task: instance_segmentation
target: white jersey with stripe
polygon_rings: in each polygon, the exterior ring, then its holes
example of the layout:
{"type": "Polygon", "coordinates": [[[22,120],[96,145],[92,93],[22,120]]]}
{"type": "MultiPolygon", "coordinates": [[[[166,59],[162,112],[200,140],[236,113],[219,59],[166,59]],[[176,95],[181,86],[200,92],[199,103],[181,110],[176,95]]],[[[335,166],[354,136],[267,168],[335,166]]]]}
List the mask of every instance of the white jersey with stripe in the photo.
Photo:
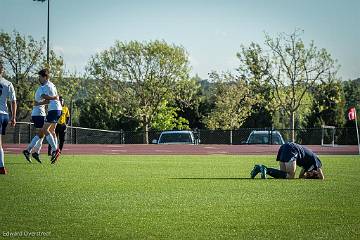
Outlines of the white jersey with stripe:
{"type": "MultiPolygon", "coordinates": [[[[56,87],[53,83],[48,80],[42,87],[41,85],[42,93],[43,94],[51,97],[58,96],[58,93],[56,87]]],[[[49,103],[48,107],[48,111],[57,110],[62,110],[62,108],[61,104],[59,100],[50,100],[49,103]]]]}
{"type": "Polygon", "coordinates": [[[0,78],[0,114],[7,114],[9,113],[7,103],[7,99],[9,99],[11,101],[16,101],[16,97],[14,88],[12,83],[1,77],[0,78]]]}
{"type": "MultiPolygon", "coordinates": [[[[37,106],[33,106],[33,108],[31,116],[46,116],[45,105],[39,105],[37,106]]],[[[38,102],[43,102],[44,100],[41,96],[43,93],[41,86],[36,90],[35,95],[35,101],[38,102]]]]}

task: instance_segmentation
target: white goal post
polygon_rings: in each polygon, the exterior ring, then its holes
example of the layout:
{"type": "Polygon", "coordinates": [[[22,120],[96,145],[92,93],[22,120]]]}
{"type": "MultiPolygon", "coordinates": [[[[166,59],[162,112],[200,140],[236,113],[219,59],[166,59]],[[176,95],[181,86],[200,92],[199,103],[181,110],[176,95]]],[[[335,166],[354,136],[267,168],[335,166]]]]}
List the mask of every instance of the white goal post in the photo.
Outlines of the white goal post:
{"type": "Polygon", "coordinates": [[[324,146],[329,146],[334,147],[335,145],[335,130],[336,130],[335,126],[332,126],[322,125],[322,130],[321,145],[324,146]]]}

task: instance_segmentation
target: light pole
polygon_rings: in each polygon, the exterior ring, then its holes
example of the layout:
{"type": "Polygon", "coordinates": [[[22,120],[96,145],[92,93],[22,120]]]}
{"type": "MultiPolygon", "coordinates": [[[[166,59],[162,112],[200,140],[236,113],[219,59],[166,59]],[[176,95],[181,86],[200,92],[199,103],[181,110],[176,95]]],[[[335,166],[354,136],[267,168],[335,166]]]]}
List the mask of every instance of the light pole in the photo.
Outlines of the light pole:
{"type": "MultiPolygon", "coordinates": [[[[50,15],[50,0],[48,0],[47,1],[48,4],[47,20],[47,64],[49,68],[49,31],[50,15]]],[[[32,1],[45,2],[46,0],[34,0],[32,1]]]]}

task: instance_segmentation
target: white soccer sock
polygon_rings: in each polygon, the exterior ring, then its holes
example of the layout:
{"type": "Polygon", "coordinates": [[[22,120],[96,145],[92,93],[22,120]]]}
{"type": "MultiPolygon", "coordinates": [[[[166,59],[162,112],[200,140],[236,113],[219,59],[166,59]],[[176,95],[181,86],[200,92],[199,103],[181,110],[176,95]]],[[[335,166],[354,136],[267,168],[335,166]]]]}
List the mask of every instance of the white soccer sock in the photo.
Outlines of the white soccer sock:
{"type": "Polygon", "coordinates": [[[28,146],[26,150],[30,152],[31,152],[31,151],[39,140],[40,140],[40,137],[37,135],[36,134],[28,146]]]}
{"type": "Polygon", "coordinates": [[[58,148],[58,140],[55,134],[55,137],[53,136],[56,148],[57,150],[58,148]]]}
{"type": "Polygon", "coordinates": [[[57,148],[56,147],[54,139],[51,134],[50,134],[46,136],[46,139],[51,146],[52,150],[52,153],[54,150],[55,152],[57,148]]]}
{"type": "Polygon", "coordinates": [[[0,149],[0,167],[4,167],[4,152],[2,146],[0,149]]]}
{"type": "Polygon", "coordinates": [[[42,145],[44,138],[42,138],[39,140],[38,141],[34,147],[34,152],[37,152],[39,155],[42,147],[42,145]]]}

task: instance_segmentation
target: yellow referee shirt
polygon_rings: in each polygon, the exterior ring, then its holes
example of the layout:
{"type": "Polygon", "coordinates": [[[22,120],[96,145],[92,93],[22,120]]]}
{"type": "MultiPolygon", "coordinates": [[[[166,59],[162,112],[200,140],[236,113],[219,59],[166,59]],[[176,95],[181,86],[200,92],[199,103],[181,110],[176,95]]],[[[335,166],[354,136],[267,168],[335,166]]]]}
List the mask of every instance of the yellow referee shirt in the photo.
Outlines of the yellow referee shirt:
{"type": "Polygon", "coordinates": [[[66,120],[69,116],[70,118],[70,115],[68,107],[64,106],[62,108],[62,114],[59,119],[58,122],[58,124],[66,124],[66,120]]]}

